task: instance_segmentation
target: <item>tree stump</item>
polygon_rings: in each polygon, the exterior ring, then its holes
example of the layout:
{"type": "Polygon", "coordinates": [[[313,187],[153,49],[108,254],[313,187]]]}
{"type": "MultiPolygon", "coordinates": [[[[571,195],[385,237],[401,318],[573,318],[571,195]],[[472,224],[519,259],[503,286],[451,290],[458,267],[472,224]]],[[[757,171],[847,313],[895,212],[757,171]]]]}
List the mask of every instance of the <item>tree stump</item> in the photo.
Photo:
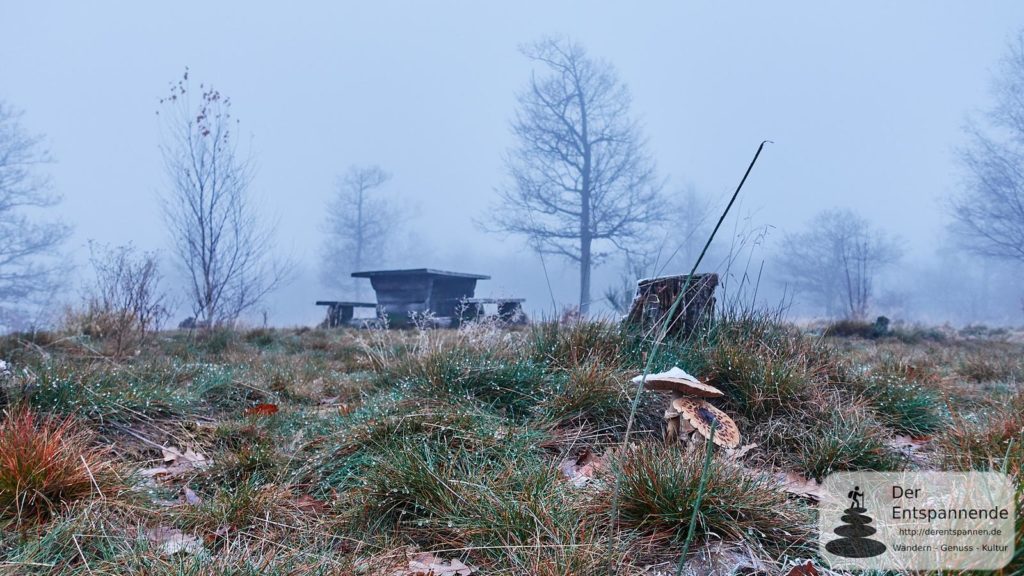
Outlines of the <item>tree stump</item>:
{"type": "MultiPolygon", "coordinates": [[[[687,282],[689,275],[676,275],[639,280],[636,293],[629,312],[624,321],[627,325],[647,331],[656,332],[660,330],[673,304],[687,282]]],[[[669,323],[668,335],[675,336],[688,337],[699,327],[707,327],[713,318],[715,303],[714,293],[718,283],[717,273],[694,274],[683,298],[669,323]]]]}

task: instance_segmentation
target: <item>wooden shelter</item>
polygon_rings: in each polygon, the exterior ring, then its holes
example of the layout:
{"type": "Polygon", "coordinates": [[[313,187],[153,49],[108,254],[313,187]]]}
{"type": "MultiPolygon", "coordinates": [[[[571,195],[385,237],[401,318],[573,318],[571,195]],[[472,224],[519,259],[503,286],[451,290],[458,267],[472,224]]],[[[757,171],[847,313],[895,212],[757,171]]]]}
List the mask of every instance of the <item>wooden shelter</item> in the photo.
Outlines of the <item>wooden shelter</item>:
{"type": "Polygon", "coordinates": [[[452,272],[423,268],[419,269],[364,271],[352,273],[353,278],[369,278],[377,298],[378,316],[386,317],[390,326],[398,327],[410,325],[415,315],[430,312],[440,323],[457,324],[466,301],[473,298],[477,281],[491,278],[486,275],[452,272]]]}

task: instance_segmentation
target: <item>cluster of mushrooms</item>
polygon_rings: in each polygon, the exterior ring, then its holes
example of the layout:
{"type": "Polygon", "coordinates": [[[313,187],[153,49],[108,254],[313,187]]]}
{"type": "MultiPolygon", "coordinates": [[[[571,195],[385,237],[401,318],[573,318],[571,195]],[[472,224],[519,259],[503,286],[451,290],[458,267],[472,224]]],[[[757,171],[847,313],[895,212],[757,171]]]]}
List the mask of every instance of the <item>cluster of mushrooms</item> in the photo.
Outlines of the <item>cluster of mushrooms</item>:
{"type": "Polygon", "coordinates": [[[670,404],[664,415],[666,423],[665,442],[687,441],[694,432],[706,438],[710,437],[712,424],[717,423],[713,438],[714,444],[728,448],[736,448],[740,442],[740,435],[736,423],[726,414],[711,404],[705,399],[725,396],[722,391],[699,380],[678,367],[674,367],[666,372],[635,377],[632,381],[638,384],[643,382],[646,389],[671,392],[670,404]]]}

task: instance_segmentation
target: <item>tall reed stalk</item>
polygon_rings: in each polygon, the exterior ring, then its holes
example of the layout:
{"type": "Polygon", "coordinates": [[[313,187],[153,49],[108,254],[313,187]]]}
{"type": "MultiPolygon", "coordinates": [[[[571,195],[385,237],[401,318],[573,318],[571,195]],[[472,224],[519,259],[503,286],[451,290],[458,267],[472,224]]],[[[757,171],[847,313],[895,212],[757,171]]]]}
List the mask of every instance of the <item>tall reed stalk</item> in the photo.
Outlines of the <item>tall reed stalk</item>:
{"type": "MultiPolygon", "coordinates": [[[[761,142],[731,198],[721,215],[694,264],[684,285],[666,314],[652,344],[642,376],[632,403],[622,443],[624,450],[628,448],[628,444],[647,377],[655,363],[662,344],[668,333],[674,316],[682,302],[695,274],[697,269],[738,196],[766,143],[771,142],[767,140],[761,142]]],[[[622,480],[621,471],[617,471],[613,490],[610,517],[612,531],[618,528],[620,495],[622,480]]],[[[609,539],[608,557],[609,574],[616,574],[617,567],[614,561],[615,538],[609,539]]],[[[698,493],[698,502],[702,495],[698,493]]]]}
{"type": "Polygon", "coordinates": [[[694,535],[696,530],[696,525],[700,508],[705,492],[712,459],[714,446],[713,441],[717,426],[717,420],[712,420],[710,431],[705,447],[705,459],[703,465],[697,493],[695,500],[687,533],[677,566],[676,571],[676,576],[680,576],[694,535]]]}

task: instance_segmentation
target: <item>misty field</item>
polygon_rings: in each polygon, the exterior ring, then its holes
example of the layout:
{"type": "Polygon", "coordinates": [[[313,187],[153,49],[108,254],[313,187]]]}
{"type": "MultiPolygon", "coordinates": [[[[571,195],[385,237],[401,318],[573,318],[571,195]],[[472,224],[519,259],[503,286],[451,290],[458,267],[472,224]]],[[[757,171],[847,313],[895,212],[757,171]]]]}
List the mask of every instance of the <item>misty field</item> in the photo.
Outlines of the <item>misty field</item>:
{"type": "MultiPolygon", "coordinates": [[[[701,500],[684,568],[689,573],[828,574],[816,561],[814,481],[839,470],[1007,470],[1018,482],[1018,508],[1024,503],[1020,485],[1024,455],[1024,338],[1004,330],[898,328],[880,333],[857,323],[799,329],[768,313],[739,313],[720,318],[706,335],[666,344],[654,368],[680,366],[726,393],[716,405],[735,420],[743,436],[741,449],[714,448],[702,487],[705,443],[665,444],[664,392],[643,391],[628,446],[622,438],[650,342],[609,322],[543,323],[511,329],[487,322],[450,330],[270,330],[161,333],[137,353],[112,361],[105,340],[46,333],[11,335],[0,341],[5,367],[0,395],[0,573],[11,574],[580,574],[675,574],[697,498],[701,500]]],[[[1024,524],[1017,518],[1016,554],[1005,574],[1024,572],[1024,524]]]]}

